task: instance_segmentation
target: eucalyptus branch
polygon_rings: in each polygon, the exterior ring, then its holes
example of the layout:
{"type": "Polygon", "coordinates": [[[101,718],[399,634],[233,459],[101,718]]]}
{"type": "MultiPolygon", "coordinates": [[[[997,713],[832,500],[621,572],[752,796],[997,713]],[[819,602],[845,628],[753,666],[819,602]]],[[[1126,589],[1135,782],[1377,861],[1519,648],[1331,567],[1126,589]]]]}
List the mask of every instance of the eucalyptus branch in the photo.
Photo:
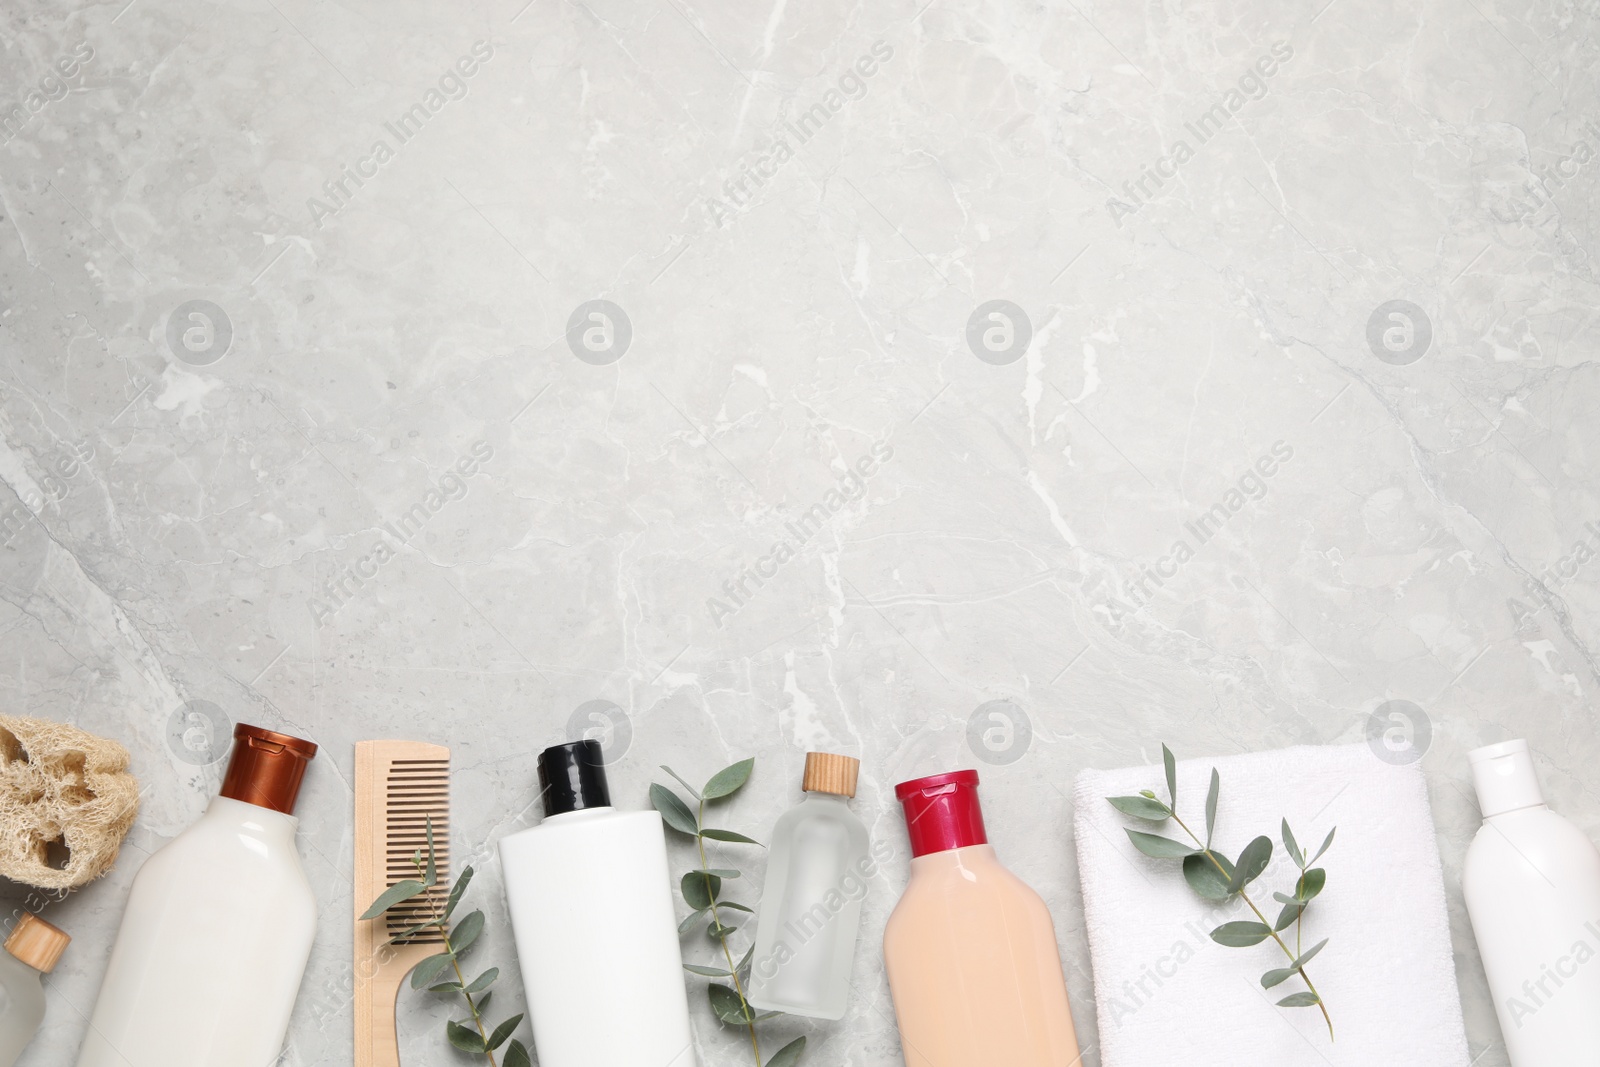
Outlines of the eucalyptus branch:
{"type": "MultiPolygon", "coordinates": [[[[703,835],[697,833],[696,838],[703,881],[710,904],[711,930],[719,942],[740,1003],[743,1007],[750,1042],[756,1065],[761,1064],[760,1048],[753,1015],[743,990],[738,968],[735,966],[728,940],[731,929],[722,923],[717,908],[718,902],[711,886],[712,875],[707,873],[708,863],[703,835]]],[[[705,799],[702,795],[699,801],[697,821],[699,825],[704,826],[705,799]]]]}
{"type": "MultiPolygon", "coordinates": [[[[710,868],[705,841],[760,845],[755,840],[735,831],[705,825],[707,804],[733,795],[749,780],[755,760],[749,758],[719,771],[698,791],[669,767],[662,768],[686,789],[697,804],[692,809],[677,793],[663,785],[653,784],[650,789],[652,803],[668,827],[695,840],[700,867],[681,876],[680,892],[693,912],[679,924],[680,935],[705,925],[706,934],[718,945],[726,968],[685,963],[685,970],[700,976],[731,981],[731,986],[714,983],[707,986],[708,1001],[714,1014],[724,1024],[745,1027],[756,1067],[763,1067],[756,1023],[780,1014],[776,1012],[757,1012],[749,1003],[744,988],[744,975],[754,951],[753,945],[736,964],[730,939],[739,929],[730,924],[728,911],[751,913],[753,909],[721,896],[724,881],[741,877],[738,869],[710,868]]],[[[801,1036],[773,1054],[764,1067],[795,1067],[807,1041],[801,1036]]]]}
{"type": "MultiPolygon", "coordinates": [[[[460,960],[481,934],[486,920],[482,911],[474,910],[452,927],[450,921],[474,874],[471,865],[464,867],[443,903],[433,896],[429,918],[408,927],[391,937],[386,944],[408,944],[425,931],[438,930],[444,951],[423,959],[411,970],[411,987],[443,994],[460,994],[465,1001],[472,1027],[447,1019],[446,1036],[452,1045],[464,1051],[486,1057],[489,1067],[500,1067],[493,1053],[509,1040],[524,1016],[519,1013],[488,1031],[483,1015],[499,972],[493,966],[468,982],[460,960]],[[431,985],[448,970],[454,972],[455,980],[431,985]]],[[[384,892],[362,916],[363,920],[377,919],[399,905],[428,893],[440,884],[431,817],[426,822],[427,850],[416,850],[411,859],[418,878],[401,881],[384,892]]],[[[531,1067],[530,1055],[520,1039],[508,1041],[502,1067],[531,1067]]]]}
{"type": "Polygon", "coordinates": [[[1220,791],[1220,775],[1213,768],[1206,804],[1206,834],[1204,842],[1176,812],[1176,761],[1168,746],[1161,746],[1170,802],[1162,803],[1151,790],[1143,790],[1138,796],[1106,798],[1122,813],[1159,825],[1172,818],[1192,841],[1194,848],[1178,840],[1129,829],[1125,830],[1135,847],[1152,858],[1181,860],[1184,877],[1192,889],[1203,898],[1219,904],[1236,898],[1243,901],[1259,921],[1227,922],[1210,933],[1214,942],[1231,947],[1251,947],[1271,938],[1289,960],[1289,966],[1268,971],[1260,979],[1263,988],[1271,988],[1297,975],[1306,984],[1306,991],[1289,995],[1277,1002],[1280,1007],[1319,1007],[1333,1041],[1335,1032],[1328,1010],[1305,967],[1329,942],[1325,939],[1305,952],[1300,949],[1304,912],[1326,884],[1326,870],[1311,867],[1332,845],[1334,834],[1331,830],[1316,853],[1308,858],[1301,850],[1285,818],[1281,827],[1283,846],[1299,870],[1293,896],[1275,892],[1273,896],[1284,908],[1272,923],[1245,890],[1270,864],[1274,843],[1264,836],[1253,839],[1234,862],[1211,848],[1220,791]],[[1281,934],[1291,925],[1295,925],[1295,947],[1291,949],[1281,934]]]}

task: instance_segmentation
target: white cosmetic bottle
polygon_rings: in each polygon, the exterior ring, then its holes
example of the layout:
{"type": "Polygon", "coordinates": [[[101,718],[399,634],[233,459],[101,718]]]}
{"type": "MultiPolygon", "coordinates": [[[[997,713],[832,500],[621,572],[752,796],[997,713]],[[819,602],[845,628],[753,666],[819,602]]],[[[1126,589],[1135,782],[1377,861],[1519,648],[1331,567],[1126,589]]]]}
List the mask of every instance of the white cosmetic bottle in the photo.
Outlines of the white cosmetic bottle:
{"type": "Polygon", "coordinates": [[[1484,822],[1468,850],[1462,875],[1466,901],[1512,1067],[1559,1067],[1592,1062],[1600,1049],[1600,852],[1583,832],[1546,806],[1525,740],[1514,740],[1471,751],[1469,757],[1484,822]]]}
{"type": "Polygon", "coordinates": [[[136,875],[79,1058],[77,1067],[270,1067],[279,1057],[314,937],[317,906],[294,844],[297,821],[291,814],[306,766],[317,751],[313,743],[240,723],[223,786],[200,820],[149,857],[136,875]]]}
{"type": "Polygon", "coordinates": [[[848,807],[857,785],[859,760],[844,756],[811,751],[807,753],[802,786],[806,798],[779,818],[773,833],[759,915],[747,997],[754,1008],[828,1020],[840,1020],[846,1012],[861,909],[871,868],[867,829],[848,807]]]}
{"type": "Polygon", "coordinates": [[[684,975],[662,824],[656,811],[618,812],[611,805],[599,742],[584,740],[548,748],[538,759],[545,817],[540,825],[504,837],[499,846],[508,903],[540,1067],[695,1067],[684,975]]]}

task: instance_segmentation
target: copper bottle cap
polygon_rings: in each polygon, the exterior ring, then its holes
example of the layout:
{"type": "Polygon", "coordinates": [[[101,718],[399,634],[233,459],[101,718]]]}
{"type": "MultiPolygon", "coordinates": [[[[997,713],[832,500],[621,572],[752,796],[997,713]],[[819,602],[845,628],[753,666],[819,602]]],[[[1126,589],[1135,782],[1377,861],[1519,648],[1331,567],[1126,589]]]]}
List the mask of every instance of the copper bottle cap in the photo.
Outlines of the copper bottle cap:
{"type": "Polygon", "coordinates": [[[305,770],[318,749],[313,742],[241,723],[234,730],[235,743],[219,795],[292,815],[305,770]]]}
{"type": "Polygon", "coordinates": [[[848,756],[818,752],[807,752],[802,787],[806,791],[817,791],[853,798],[856,792],[859,767],[859,760],[848,756]]]}
{"type": "Polygon", "coordinates": [[[4,944],[5,950],[27,966],[44,973],[51,973],[71,939],[65,932],[33,914],[25,912],[18,921],[11,934],[4,944]]]}

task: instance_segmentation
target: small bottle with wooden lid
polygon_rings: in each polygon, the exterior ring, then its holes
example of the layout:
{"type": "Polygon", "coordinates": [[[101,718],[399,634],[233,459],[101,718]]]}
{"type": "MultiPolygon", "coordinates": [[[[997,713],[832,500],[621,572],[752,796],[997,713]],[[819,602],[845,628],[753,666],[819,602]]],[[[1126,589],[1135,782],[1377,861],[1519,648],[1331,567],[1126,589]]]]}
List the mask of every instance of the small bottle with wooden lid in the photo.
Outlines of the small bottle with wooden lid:
{"type": "Polygon", "coordinates": [[[773,831],[746,998],[755,1008],[829,1020],[841,1019],[846,1012],[862,903],[873,871],[867,830],[848,805],[856,790],[859,760],[845,756],[811,751],[806,757],[801,802],[780,817],[773,831]]]}
{"type": "Polygon", "coordinates": [[[45,996],[42,986],[42,975],[52,971],[71,938],[58,928],[30,913],[23,913],[4,944],[4,952],[0,954],[0,1067],[12,1067],[37,1031],[45,1015],[45,996]]]}

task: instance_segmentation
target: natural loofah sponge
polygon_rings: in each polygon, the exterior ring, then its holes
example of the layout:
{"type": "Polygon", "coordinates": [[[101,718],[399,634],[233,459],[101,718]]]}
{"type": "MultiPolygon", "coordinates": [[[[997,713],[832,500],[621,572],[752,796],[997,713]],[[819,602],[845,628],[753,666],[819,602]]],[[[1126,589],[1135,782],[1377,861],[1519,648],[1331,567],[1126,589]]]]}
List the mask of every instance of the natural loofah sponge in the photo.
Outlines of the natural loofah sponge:
{"type": "Polygon", "coordinates": [[[130,756],[122,746],[66,724],[0,715],[0,876],[35,887],[60,889],[81,886],[109,870],[138,811],[138,785],[126,769],[130,756]],[[51,866],[47,857],[50,843],[62,841],[69,855],[65,867],[51,866]]]}

